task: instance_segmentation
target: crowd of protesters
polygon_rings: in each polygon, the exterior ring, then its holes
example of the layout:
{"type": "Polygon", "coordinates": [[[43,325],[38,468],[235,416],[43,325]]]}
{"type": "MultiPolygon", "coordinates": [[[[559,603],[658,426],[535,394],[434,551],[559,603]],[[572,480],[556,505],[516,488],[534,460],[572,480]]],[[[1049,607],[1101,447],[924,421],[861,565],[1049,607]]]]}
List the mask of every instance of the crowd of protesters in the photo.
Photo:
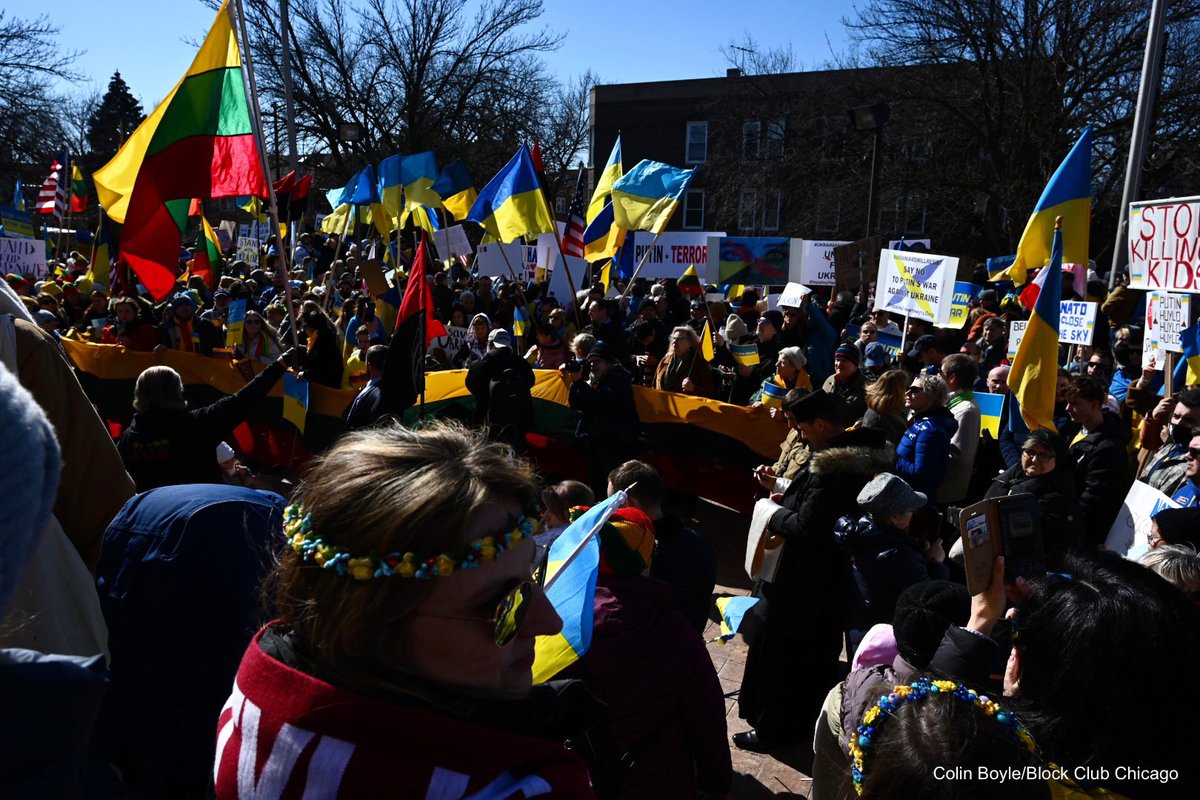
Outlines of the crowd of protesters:
{"type": "MultiPolygon", "coordinates": [[[[1028,316],[1014,292],[984,290],[957,331],[894,315],[872,303],[870,288],[770,302],[752,288],[727,299],[716,286],[698,296],[670,279],[591,284],[562,299],[541,282],[474,275],[457,262],[430,274],[431,315],[449,328],[425,352],[425,370],[461,369],[475,403],[472,429],[442,422],[405,429],[380,399],[411,251],[395,252],[388,292],[374,294],[359,255],[377,248],[306,233],[288,254],[267,241],[258,267],[234,260],[210,285],[195,274],[159,304],[139,291],[133,276],[97,287],[78,253],[40,281],[10,274],[0,297],[0,394],[5,452],[22,454],[5,507],[0,596],[8,622],[0,684],[11,701],[3,795],[119,797],[384,796],[729,797],[733,778],[722,691],[702,637],[715,614],[716,559],[709,538],[670,513],[663,476],[646,462],[633,386],[769,410],[754,419],[778,433],[779,458],[754,470],[771,507],[765,530],[781,548],[775,573],[761,583],[737,710],[752,728],[731,738],[737,748],[766,753],[813,744],[813,797],[1193,797],[1200,790],[1195,731],[1181,694],[1200,655],[1200,386],[1164,393],[1162,371],[1142,367],[1141,293],[1088,280],[1086,297],[1101,304],[1091,346],[1061,348],[1053,428],[1020,432],[1008,387],[1008,324],[1028,316]],[[346,391],[346,434],[292,486],[258,481],[227,441],[289,368],[313,384],[346,391]],[[137,378],[131,420],[115,441],[84,394],[58,341],[64,337],[148,352],[177,351],[250,364],[245,388],[208,406],[188,407],[180,374],[163,365],[137,378]],[[629,501],[601,531],[592,649],[553,681],[531,684],[536,637],[555,637],[562,625],[542,590],[548,548],[580,510],[620,489],[629,501]],[[968,595],[956,517],[979,499],[1032,494],[1042,526],[1046,573],[1009,581],[998,558],[988,590],[968,595]],[[556,370],[564,381],[587,474],[539,477],[526,458],[537,370],[556,370]],[[1104,548],[1135,479],[1173,500],[1153,516],[1142,564],[1104,548]],[[1036,768],[1037,780],[945,779],[980,769],[1036,768]],[[1003,395],[1000,425],[987,429],[975,393],[1003,395]],[[245,302],[241,336],[230,340],[230,303],[245,302]],[[888,349],[879,336],[902,335],[903,347],[888,349]],[[54,573],[63,587],[36,591],[54,573]]],[[[1062,297],[1080,299],[1068,274],[1062,297]]]]}

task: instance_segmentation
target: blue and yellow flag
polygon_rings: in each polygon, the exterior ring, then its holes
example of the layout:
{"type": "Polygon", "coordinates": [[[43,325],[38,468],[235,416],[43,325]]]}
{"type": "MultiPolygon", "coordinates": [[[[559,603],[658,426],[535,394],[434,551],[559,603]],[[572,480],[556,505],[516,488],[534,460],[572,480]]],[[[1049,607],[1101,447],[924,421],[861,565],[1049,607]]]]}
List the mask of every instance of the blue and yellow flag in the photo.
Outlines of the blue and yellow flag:
{"type": "Polygon", "coordinates": [[[989,431],[993,439],[999,438],[1005,396],[1001,394],[975,392],[973,398],[981,412],[981,433],[989,431]]]}
{"type": "Polygon", "coordinates": [[[694,175],[694,169],[682,169],[659,162],[643,159],[629,172],[614,183],[612,189],[612,201],[616,225],[627,230],[647,230],[657,234],[664,230],[694,175]]]}
{"type": "Polygon", "coordinates": [[[606,294],[611,290],[611,272],[612,266],[611,262],[601,269],[599,279],[603,286],[606,294]]]}
{"type": "Polygon", "coordinates": [[[391,219],[392,227],[397,227],[401,211],[404,207],[403,200],[403,187],[401,177],[401,169],[402,155],[397,154],[384,159],[379,166],[378,175],[380,204],[391,219]]]}
{"type": "Polygon", "coordinates": [[[762,405],[769,408],[781,408],[787,393],[788,389],[780,385],[773,378],[765,381],[762,386],[761,401],[762,405]]]}
{"type": "Polygon", "coordinates": [[[18,211],[22,212],[26,212],[26,204],[24,196],[23,182],[21,178],[17,177],[14,188],[13,204],[13,208],[18,211]]]}
{"type": "Polygon", "coordinates": [[[284,379],[283,418],[290,422],[303,434],[305,429],[305,423],[309,401],[309,387],[307,382],[295,376],[289,372],[285,372],[284,379]]]}
{"type": "Polygon", "coordinates": [[[618,135],[612,151],[604,168],[596,177],[596,184],[586,212],[586,220],[589,225],[604,209],[609,202],[613,184],[622,177],[622,160],[620,135],[618,135]]]}
{"type": "Polygon", "coordinates": [[[244,336],[244,325],[247,302],[246,298],[241,298],[230,302],[228,309],[226,339],[226,346],[231,348],[243,342],[244,336]]]}
{"type": "Polygon", "coordinates": [[[523,144],[512,159],[481,191],[467,218],[478,223],[489,233],[502,242],[511,242],[528,234],[556,232],[553,218],[538,180],[528,148],[523,144]]]}
{"type": "Polygon", "coordinates": [[[753,343],[745,344],[739,344],[729,343],[729,350],[736,363],[740,365],[753,367],[760,363],[760,359],[757,345],[753,343]]]}
{"type": "Polygon", "coordinates": [[[1196,385],[1200,384],[1200,320],[1181,331],[1182,356],[1178,359],[1173,376],[1173,388],[1176,393],[1185,386],[1196,385]]]}
{"type": "Polygon", "coordinates": [[[1058,368],[1059,322],[1061,293],[1062,255],[1062,235],[1061,226],[1054,229],[1050,265],[1038,274],[1037,281],[1041,286],[1027,327],[1013,360],[1007,384],[1019,406],[1022,419],[1030,430],[1045,429],[1056,430],[1053,416],[1058,368]]]}
{"type": "Polygon", "coordinates": [[[715,352],[713,334],[710,325],[710,321],[706,320],[702,332],[700,336],[701,354],[706,361],[711,362],[715,360],[715,352]]]}
{"type": "Polygon", "coordinates": [[[342,190],[336,203],[331,203],[335,208],[339,205],[346,204],[358,206],[380,204],[379,184],[376,179],[375,169],[373,165],[368,165],[362,170],[353,176],[342,190]]]}
{"type": "Polygon", "coordinates": [[[438,177],[438,170],[434,153],[429,151],[403,157],[401,162],[400,175],[404,190],[405,208],[409,213],[421,206],[438,209],[442,204],[441,196],[432,188],[438,177]]]}
{"type": "Polygon", "coordinates": [[[597,216],[589,222],[583,234],[584,250],[584,257],[587,261],[592,262],[615,256],[618,250],[622,245],[626,236],[626,231],[615,224],[614,213],[612,203],[608,201],[597,216]]]}
{"type": "Polygon", "coordinates": [[[260,198],[253,196],[245,196],[236,198],[236,203],[238,207],[250,214],[257,222],[266,222],[268,218],[266,211],[260,198]]]}
{"type": "Polygon", "coordinates": [[[746,613],[758,603],[761,598],[746,596],[719,597],[716,601],[716,606],[722,617],[720,634],[718,638],[721,644],[726,644],[736,635],[746,613]]]}
{"type": "Polygon", "coordinates": [[[530,324],[529,315],[527,307],[518,303],[514,308],[513,331],[514,336],[519,338],[528,334],[531,328],[530,324]]]}
{"type": "Polygon", "coordinates": [[[618,491],[607,499],[593,506],[570,525],[551,545],[547,566],[546,596],[563,622],[563,630],[556,635],[536,637],[535,646],[535,659],[533,667],[533,682],[542,683],[579,659],[590,646],[593,628],[595,587],[599,569],[600,555],[599,531],[615,510],[623,506],[626,499],[626,492],[618,491]]]}
{"type": "Polygon", "coordinates": [[[1015,259],[1007,269],[989,278],[994,281],[1010,279],[1019,287],[1027,282],[1029,270],[1040,268],[1051,258],[1051,242],[1057,218],[1062,218],[1062,233],[1066,246],[1059,259],[1072,264],[1087,264],[1089,248],[1092,128],[1088,125],[1051,178],[1040,197],[1021,237],[1015,259]]]}
{"type": "Polygon", "coordinates": [[[441,170],[431,189],[441,197],[443,206],[456,219],[466,219],[474,203],[478,197],[478,193],[462,159],[457,159],[441,170]]]}

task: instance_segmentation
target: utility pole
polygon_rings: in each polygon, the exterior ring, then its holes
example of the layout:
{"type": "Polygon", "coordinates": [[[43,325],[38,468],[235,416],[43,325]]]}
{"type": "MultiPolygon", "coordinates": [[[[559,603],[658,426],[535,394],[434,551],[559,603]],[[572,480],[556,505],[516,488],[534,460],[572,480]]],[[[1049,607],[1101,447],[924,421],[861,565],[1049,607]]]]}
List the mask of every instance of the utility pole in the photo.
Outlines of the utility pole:
{"type": "Polygon", "coordinates": [[[282,77],[284,86],[286,127],[288,139],[288,171],[298,169],[297,140],[293,92],[293,85],[290,64],[290,39],[291,29],[289,15],[288,0],[280,0],[280,33],[282,69],[282,77]]]}

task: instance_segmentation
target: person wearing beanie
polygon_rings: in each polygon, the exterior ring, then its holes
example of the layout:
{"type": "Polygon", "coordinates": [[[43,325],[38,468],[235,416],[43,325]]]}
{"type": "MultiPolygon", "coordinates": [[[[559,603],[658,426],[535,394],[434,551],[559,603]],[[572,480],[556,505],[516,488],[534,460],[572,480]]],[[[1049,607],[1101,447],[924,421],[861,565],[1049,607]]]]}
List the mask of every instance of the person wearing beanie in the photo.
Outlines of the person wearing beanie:
{"type": "Polygon", "coordinates": [[[937,542],[925,546],[908,533],[914,511],[926,506],[928,499],[925,495],[912,489],[904,480],[886,471],[869,481],[856,498],[862,515],[841,517],[836,523],[835,534],[839,542],[853,558],[856,579],[865,607],[865,615],[857,627],[865,629],[870,625],[892,620],[898,596],[906,587],[922,581],[947,577],[949,571],[943,564],[945,553],[937,542]]]}
{"type": "Polygon", "coordinates": [[[556,676],[586,678],[590,691],[606,704],[605,727],[609,744],[626,767],[613,775],[595,774],[598,794],[623,800],[664,797],[729,796],[732,780],[732,764],[728,745],[723,692],[704,642],[678,610],[677,588],[644,575],[650,567],[656,533],[654,523],[641,510],[629,506],[616,510],[600,532],[600,567],[595,589],[593,634],[590,648],[581,660],[556,676]]]}
{"type": "Polygon", "coordinates": [[[910,586],[899,595],[891,624],[876,625],[864,640],[854,658],[858,662],[869,639],[890,640],[891,647],[881,647],[877,659],[852,670],[849,676],[830,690],[818,719],[815,738],[811,798],[839,797],[851,765],[845,743],[860,723],[867,708],[896,685],[909,683],[926,671],[948,629],[967,624],[971,610],[970,596],[964,585],[945,580],[929,580],[910,586]]]}
{"type": "Polygon", "coordinates": [[[1148,538],[1150,549],[1168,545],[1186,545],[1200,549],[1200,507],[1193,506],[1185,508],[1162,508],[1151,519],[1151,528],[1148,538]]]}
{"type": "Polygon", "coordinates": [[[866,380],[859,367],[860,351],[852,344],[844,343],[837,348],[834,354],[834,373],[828,377],[822,387],[825,392],[837,400],[841,410],[839,419],[845,427],[849,427],[862,418],[866,410],[865,392],[866,388],[866,380]]]}
{"type": "Polygon", "coordinates": [[[223,345],[223,333],[210,322],[197,317],[198,302],[188,293],[180,292],[171,300],[171,314],[163,324],[159,326],[159,345],[154,351],[174,350],[211,356],[214,348],[223,345]]]}
{"type": "Polygon", "coordinates": [[[764,379],[756,392],[750,399],[750,406],[764,405],[765,384],[769,383],[785,392],[794,389],[812,390],[812,383],[806,368],[807,358],[802,347],[788,347],[780,350],[774,363],[774,372],[764,379]]]}
{"type": "Polygon", "coordinates": [[[529,363],[514,350],[510,333],[501,327],[488,333],[487,351],[483,358],[470,364],[465,380],[465,386],[475,399],[474,425],[486,425],[490,439],[507,443],[519,452],[525,452],[525,435],[533,430],[533,406],[530,391],[535,383],[535,375],[529,363]]]}

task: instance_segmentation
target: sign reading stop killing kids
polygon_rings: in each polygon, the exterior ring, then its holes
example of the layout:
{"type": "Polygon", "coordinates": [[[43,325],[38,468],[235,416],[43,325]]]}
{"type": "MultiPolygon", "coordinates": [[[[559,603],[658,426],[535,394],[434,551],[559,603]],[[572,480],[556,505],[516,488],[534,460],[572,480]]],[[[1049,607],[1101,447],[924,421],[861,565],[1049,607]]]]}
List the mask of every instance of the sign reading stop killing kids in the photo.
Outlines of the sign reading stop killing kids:
{"type": "Polygon", "coordinates": [[[1200,293],[1200,198],[1131,203],[1129,214],[1129,262],[1130,286],[1134,289],[1200,293]]]}
{"type": "Polygon", "coordinates": [[[876,306],[898,314],[942,324],[948,320],[953,302],[955,280],[959,260],[955,257],[905,251],[883,250],[880,255],[880,265],[877,285],[876,306]]]}

